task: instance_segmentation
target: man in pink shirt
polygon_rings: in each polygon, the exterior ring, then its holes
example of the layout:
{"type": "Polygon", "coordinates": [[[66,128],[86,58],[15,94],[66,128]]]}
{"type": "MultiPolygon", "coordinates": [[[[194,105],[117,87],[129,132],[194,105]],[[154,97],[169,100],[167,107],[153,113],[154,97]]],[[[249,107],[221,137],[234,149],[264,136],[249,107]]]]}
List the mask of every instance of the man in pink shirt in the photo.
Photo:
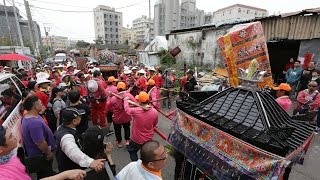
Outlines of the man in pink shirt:
{"type": "Polygon", "coordinates": [[[291,90],[291,88],[289,84],[285,83],[282,83],[277,87],[272,88],[277,91],[276,92],[277,97],[276,102],[287,112],[289,112],[290,108],[292,104],[292,102],[289,97],[291,90]]]}
{"type": "Polygon", "coordinates": [[[157,126],[158,122],[158,113],[156,109],[151,106],[149,106],[149,95],[145,92],[142,91],[137,95],[136,99],[138,99],[140,107],[138,107],[130,108],[128,101],[129,97],[124,98],[124,108],[126,113],[132,116],[133,123],[132,124],[132,135],[131,140],[128,147],[128,151],[130,156],[131,161],[137,161],[138,157],[137,153],[142,146],[145,142],[153,139],[154,135],[154,128],[157,126]]]}
{"type": "MultiPolygon", "coordinates": [[[[116,86],[116,82],[118,81],[114,76],[110,76],[109,78],[108,76],[107,88],[105,89],[105,93],[108,95],[112,93],[118,93],[117,87],[116,86]]],[[[110,130],[111,125],[113,121],[112,117],[113,115],[113,108],[111,105],[110,109],[107,105],[106,107],[107,119],[107,123],[106,128],[109,129],[109,133],[108,131],[107,136],[111,135],[113,132],[114,131],[110,130]]],[[[107,100],[111,99],[111,97],[108,97],[107,100]]]]}
{"type": "Polygon", "coordinates": [[[320,107],[320,96],[318,90],[318,85],[316,81],[310,81],[308,84],[308,89],[306,89],[302,91],[299,92],[297,98],[298,106],[296,110],[294,111],[300,112],[298,113],[303,114],[308,110],[313,110],[320,107]]]}
{"type": "Polygon", "coordinates": [[[150,98],[149,100],[150,100],[152,106],[157,109],[160,109],[160,100],[159,102],[160,97],[160,93],[158,89],[155,85],[156,84],[155,80],[151,79],[149,79],[147,84],[148,86],[148,94],[150,98]]]}
{"type": "MultiPolygon", "coordinates": [[[[130,126],[131,116],[124,112],[124,103],[123,99],[121,99],[115,96],[112,97],[109,97],[107,103],[107,108],[109,109],[113,108],[113,117],[112,115],[114,125],[116,140],[117,145],[120,149],[122,146],[122,141],[121,130],[123,126],[125,137],[126,143],[125,143],[127,147],[129,145],[130,135],[130,126]]],[[[119,91],[118,95],[124,98],[128,96],[130,100],[136,102],[135,98],[128,92],[126,90],[126,84],[123,82],[119,82],[117,86],[117,91],[119,91]]]]}

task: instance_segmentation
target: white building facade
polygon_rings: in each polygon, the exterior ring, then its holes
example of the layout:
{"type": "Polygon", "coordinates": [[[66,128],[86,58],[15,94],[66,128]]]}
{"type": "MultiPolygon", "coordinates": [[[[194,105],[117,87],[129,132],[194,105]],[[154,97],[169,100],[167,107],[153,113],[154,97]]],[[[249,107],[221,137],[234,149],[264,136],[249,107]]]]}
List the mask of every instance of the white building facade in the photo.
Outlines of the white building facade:
{"type": "Polygon", "coordinates": [[[247,20],[258,18],[265,17],[268,15],[268,11],[265,9],[263,9],[255,7],[239,4],[235,4],[218,10],[214,12],[213,17],[213,23],[216,24],[232,23],[233,22],[247,20]]]}
{"type": "Polygon", "coordinates": [[[149,19],[148,17],[143,15],[143,16],[138,18],[134,20],[133,19],[133,24],[132,29],[135,31],[136,35],[138,44],[139,43],[147,42],[151,42],[154,38],[155,37],[154,28],[154,21],[153,19],[149,19]],[[148,27],[151,25],[151,28],[148,27]],[[150,36],[150,40],[149,38],[150,36]]]}
{"type": "Polygon", "coordinates": [[[184,29],[198,27],[204,25],[205,18],[204,15],[204,11],[202,10],[197,9],[196,4],[196,0],[181,0],[180,10],[179,15],[179,29],[184,29]]]}
{"type": "Polygon", "coordinates": [[[107,6],[99,5],[94,10],[94,19],[95,37],[97,40],[100,36],[104,42],[104,44],[121,44],[120,40],[121,32],[121,28],[123,24],[123,21],[122,12],[116,12],[115,9],[107,6]]]}

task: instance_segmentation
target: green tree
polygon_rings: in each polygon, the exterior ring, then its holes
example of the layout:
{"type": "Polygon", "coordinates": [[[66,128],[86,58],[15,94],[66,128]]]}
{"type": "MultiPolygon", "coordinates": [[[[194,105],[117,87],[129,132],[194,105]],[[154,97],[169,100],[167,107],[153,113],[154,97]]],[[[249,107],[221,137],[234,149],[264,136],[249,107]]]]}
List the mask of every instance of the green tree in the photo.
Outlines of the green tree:
{"type": "Polygon", "coordinates": [[[85,48],[89,46],[91,44],[82,40],[81,40],[77,42],[76,45],[78,48],[85,48]]]}
{"type": "Polygon", "coordinates": [[[158,55],[160,58],[160,64],[164,64],[171,65],[176,63],[176,59],[166,50],[162,48],[158,51],[158,55]]]}
{"type": "Polygon", "coordinates": [[[96,44],[100,45],[104,43],[102,37],[98,36],[98,39],[94,40],[95,44],[96,44]]]}

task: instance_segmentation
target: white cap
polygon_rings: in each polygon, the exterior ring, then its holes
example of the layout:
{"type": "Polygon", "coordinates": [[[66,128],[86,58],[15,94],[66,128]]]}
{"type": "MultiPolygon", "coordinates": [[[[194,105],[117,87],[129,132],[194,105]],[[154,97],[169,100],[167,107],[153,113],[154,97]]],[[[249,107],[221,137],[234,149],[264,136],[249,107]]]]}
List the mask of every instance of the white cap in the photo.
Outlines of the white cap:
{"type": "Polygon", "coordinates": [[[37,79],[47,79],[51,76],[50,75],[44,72],[40,72],[36,74],[37,79]]]}
{"type": "Polygon", "coordinates": [[[47,79],[37,79],[37,81],[36,85],[37,85],[45,83],[51,83],[51,81],[47,79]]]}
{"type": "Polygon", "coordinates": [[[89,75],[90,74],[84,74],[84,76],[86,79],[89,75]]]}
{"type": "Polygon", "coordinates": [[[74,70],[73,75],[77,75],[80,71],[81,73],[81,70],[76,70],[78,69],[74,70]]]}
{"type": "Polygon", "coordinates": [[[67,66],[67,68],[71,67],[75,67],[70,63],[68,63],[67,66]]]}
{"type": "Polygon", "coordinates": [[[132,71],[128,69],[126,69],[125,71],[124,69],[124,74],[128,74],[132,73],[132,71]]]}
{"type": "Polygon", "coordinates": [[[65,67],[61,64],[60,64],[56,67],[58,68],[62,68],[65,67]]]}
{"type": "Polygon", "coordinates": [[[138,74],[146,74],[146,71],[143,69],[139,69],[141,70],[137,71],[138,74]]]}
{"type": "Polygon", "coordinates": [[[41,70],[38,66],[36,69],[37,70],[41,70]]]}
{"type": "Polygon", "coordinates": [[[50,66],[46,65],[43,67],[46,68],[50,66]]]}
{"type": "Polygon", "coordinates": [[[135,65],[131,70],[137,70],[138,69],[135,65]]]}
{"type": "Polygon", "coordinates": [[[154,67],[150,67],[149,70],[150,71],[156,71],[154,67]]]}
{"type": "Polygon", "coordinates": [[[96,92],[98,89],[98,83],[94,80],[89,80],[88,83],[88,90],[91,92],[96,92]]]}
{"type": "Polygon", "coordinates": [[[66,73],[62,75],[61,79],[62,81],[65,77],[70,76],[70,74],[66,74],[66,73]]]}
{"type": "Polygon", "coordinates": [[[6,66],[5,65],[3,69],[10,69],[10,67],[6,66]]]}

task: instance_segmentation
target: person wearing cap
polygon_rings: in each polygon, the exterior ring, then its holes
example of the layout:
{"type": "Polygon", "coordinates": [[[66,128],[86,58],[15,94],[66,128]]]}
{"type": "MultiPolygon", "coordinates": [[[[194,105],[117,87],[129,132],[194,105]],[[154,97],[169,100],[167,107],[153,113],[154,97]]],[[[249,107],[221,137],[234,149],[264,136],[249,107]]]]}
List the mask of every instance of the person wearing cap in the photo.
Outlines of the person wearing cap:
{"type": "Polygon", "coordinates": [[[44,68],[44,72],[46,73],[51,77],[52,77],[52,73],[49,66],[47,65],[45,65],[44,68]]]}
{"type": "Polygon", "coordinates": [[[148,80],[153,79],[155,82],[155,86],[160,87],[161,87],[161,82],[160,82],[162,78],[158,76],[158,73],[156,73],[156,69],[153,67],[152,66],[149,70],[149,73],[148,80]]]}
{"type": "Polygon", "coordinates": [[[277,87],[272,88],[276,91],[276,95],[277,97],[276,102],[287,112],[289,112],[292,104],[292,102],[289,97],[291,89],[290,85],[286,83],[282,83],[277,87]]]}
{"type": "Polygon", "coordinates": [[[50,91],[50,85],[51,81],[47,79],[37,79],[37,83],[36,84],[38,87],[37,91],[36,89],[36,94],[35,94],[40,100],[45,108],[46,109],[48,105],[49,101],[50,91]]]}
{"type": "Polygon", "coordinates": [[[74,74],[74,67],[70,62],[67,66],[67,72],[66,73],[70,75],[74,74]]]}
{"type": "Polygon", "coordinates": [[[318,85],[316,81],[310,81],[308,84],[308,89],[303,90],[298,93],[297,100],[298,105],[296,109],[295,108],[294,113],[295,115],[298,111],[299,113],[300,114],[304,114],[308,111],[311,110],[315,110],[315,109],[320,107],[320,97],[318,89],[318,85]]]}
{"type": "Polygon", "coordinates": [[[56,157],[58,164],[58,168],[60,172],[73,169],[87,168],[91,168],[97,171],[103,170],[105,159],[99,159],[95,160],[91,158],[87,155],[82,152],[80,148],[81,147],[80,142],[80,136],[76,129],[76,128],[81,122],[81,116],[85,114],[85,110],[79,110],[73,107],[67,107],[61,111],[62,121],[62,125],[58,127],[58,128],[55,134],[56,138],[57,149],[56,153],[56,157]]]}
{"type": "Polygon", "coordinates": [[[51,101],[52,107],[53,113],[54,111],[54,115],[56,119],[56,121],[55,126],[53,132],[55,132],[56,128],[61,124],[61,120],[60,113],[61,109],[62,109],[66,108],[66,104],[62,98],[64,94],[66,87],[62,87],[58,86],[54,88],[53,87],[51,101]]]}
{"type": "Polygon", "coordinates": [[[53,154],[56,148],[55,144],[55,140],[51,130],[44,122],[43,118],[39,114],[42,110],[42,105],[40,99],[36,96],[31,95],[24,100],[23,104],[23,108],[27,111],[21,120],[22,124],[21,126],[23,143],[25,148],[26,156],[30,160],[28,166],[34,169],[38,169],[36,173],[37,173],[37,178],[39,179],[50,176],[54,174],[54,172],[52,168],[53,154]],[[38,163],[39,161],[44,163],[40,164],[38,163]]]}
{"type": "MultiPolygon", "coordinates": [[[[116,88],[116,84],[118,80],[117,78],[116,80],[114,76],[110,76],[109,78],[108,76],[107,83],[107,89],[106,87],[105,92],[107,95],[111,93],[118,93],[117,86],[116,88]]],[[[113,120],[112,118],[113,114],[113,109],[112,107],[108,107],[106,103],[107,120],[107,123],[106,128],[109,129],[109,133],[108,131],[107,136],[112,134],[113,132],[110,128],[112,124],[113,120]]],[[[108,97],[107,100],[111,98],[112,97],[108,97]]]]}
{"type": "Polygon", "coordinates": [[[140,70],[136,73],[138,73],[138,77],[139,77],[136,81],[136,85],[139,87],[140,91],[147,91],[147,87],[146,82],[147,84],[147,79],[145,77],[146,71],[143,69],[140,70]]]}
{"type": "Polygon", "coordinates": [[[35,70],[35,74],[42,72],[41,71],[41,70],[38,66],[35,70]]]}
{"type": "Polygon", "coordinates": [[[149,99],[151,103],[155,109],[160,109],[160,93],[158,89],[155,85],[156,84],[154,80],[153,79],[149,79],[148,83],[147,81],[148,88],[149,92],[148,90],[148,94],[150,98],[151,99],[149,99]]]}
{"type": "Polygon", "coordinates": [[[128,151],[130,156],[131,161],[137,161],[138,157],[137,153],[144,143],[148,141],[153,139],[154,135],[154,128],[157,126],[158,122],[158,113],[156,109],[151,106],[149,106],[149,95],[145,92],[141,91],[137,96],[136,99],[138,99],[140,107],[135,107],[131,108],[128,101],[129,97],[124,98],[124,107],[125,111],[127,114],[132,116],[132,133],[130,142],[128,147],[128,151]]]}
{"type": "Polygon", "coordinates": [[[59,85],[62,83],[64,83],[68,85],[66,86],[70,86],[70,75],[65,73],[65,75],[64,73],[61,77],[61,83],[59,85]]]}
{"type": "Polygon", "coordinates": [[[91,105],[92,121],[94,125],[100,125],[101,128],[105,128],[106,126],[106,105],[107,95],[105,92],[106,87],[104,87],[105,82],[101,79],[101,72],[99,71],[95,71],[93,75],[94,75],[94,77],[93,81],[96,81],[98,88],[95,92],[92,92],[88,91],[90,95],[88,95],[93,97],[93,102],[92,100],[91,105]]]}
{"type": "Polygon", "coordinates": [[[91,113],[90,108],[88,104],[84,103],[81,102],[81,96],[78,90],[73,90],[68,93],[68,99],[70,102],[70,103],[69,107],[73,107],[79,110],[84,110],[86,114],[82,115],[80,124],[76,127],[76,129],[80,135],[85,132],[88,128],[88,123],[90,119],[91,113]]]}
{"type": "MultiPolygon", "coordinates": [[[[130,126],[131,116],[127,114],[124,110],[124,101],[121,99],[115,96],[111,97],[109,97],[107,103],[107,108],[109,109],[113,109],[113,113],[112,116],[114,127],[116,139],[116,143],[119,148],[123,147],[122,146],[122,141],[121,130],[123,126],[125,136],[124,138],[126,142],[127,143],[124,144],[129,145],[130,135],[130,126]]],[[[128,92],[126,90],[126,84],[123,82],[119,82],[117,85],[117,89],[118,95],[124,98],[127,97],[132,101],[136,102],[135,98],[128,92]]],[[[110,90],[108,93],[111,94],[110,90]]]]}
{"type": "Polygon", "coordinates": [[[56,86],[60,86],[58,85],[62,82],[61,77],[58,71],[59,70],[53,70],[52,73],[52,79],[55,79],[56,83],[56,86]]]}

